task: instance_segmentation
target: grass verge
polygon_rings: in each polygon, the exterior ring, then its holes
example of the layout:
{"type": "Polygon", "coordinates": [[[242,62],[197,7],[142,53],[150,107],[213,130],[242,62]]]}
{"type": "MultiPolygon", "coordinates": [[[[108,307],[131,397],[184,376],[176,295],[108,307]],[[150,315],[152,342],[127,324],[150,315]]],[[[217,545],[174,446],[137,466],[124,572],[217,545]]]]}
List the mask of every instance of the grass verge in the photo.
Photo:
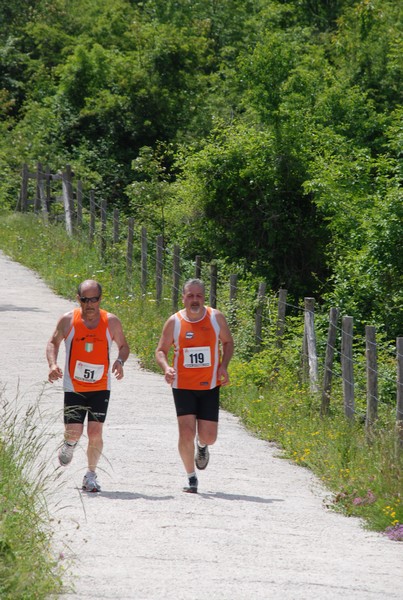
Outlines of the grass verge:
{"type": "Polygon", "coordinates": [[[61,568],[57,560],[53,557],[51,548],[52,532],[45,500],[48,478],[44,466],[38,458],[47,438],[36,424],[38,411],[36,405],[23,410],[17,410],[17,401],[8,402],[3,391],[0,395],[0,500],[0,599],[5,600],[22,600],[45,599],[58,594],[62,588],[61,568]]]}

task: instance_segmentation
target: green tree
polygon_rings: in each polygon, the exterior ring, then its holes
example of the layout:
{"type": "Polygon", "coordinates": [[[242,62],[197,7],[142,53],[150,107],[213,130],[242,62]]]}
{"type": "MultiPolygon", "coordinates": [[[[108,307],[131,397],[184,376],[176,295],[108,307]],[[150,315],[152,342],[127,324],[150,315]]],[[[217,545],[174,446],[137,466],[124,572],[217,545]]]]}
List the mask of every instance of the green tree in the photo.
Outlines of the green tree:
{"type": "MultiPolygon", "coordinates": [[[[138,157],[132,162],[132,168],[135,174],[136,180],[129,185],[126,189],[126,193],[129,199],[130,205],[130,211],[137,221],[147,228],[150,235],[154,237],[161,234],[165,237],[165,211],[171,197],[171,189],[167,179],[166,170],[163,164],[164,156],[159,156],[154,153],[152,148],[148,147],[141,148],[138,157]]],[[[166,156],[166,152],[161,154],[166,156]]]]}
{"type": "Polygon", "coordinates": [[[333,40],[333,58],[340,71],[340,75],[342,79],[348,78],[351,83],[359,86],[374,100],[377,111],[392,110],[402,102],[403,58],[403,39],[401,34],[403,26],[403,11],[400,3],[393,0],[361,0],[345,10],[339,21],[339,29],[333,40]]]}
{"type": "MultiPolygon", "coordinates": [[[[276,137],[267,130],[254,128],[241,123],[226,128],[219,126],[204,148],[185,161],[183,177],[176,187],[176,193],[185,208],[181,221],[184,225],[182,236],[189,253],[202,252],[209,259],[218,256],[235,263],[240,256],[257,272],[266,276],[269,283],[276,287],[282,284],[290,286],[296,295],[311,288],[313,280],[313,274],[320,266],[318,259],[319,254],[315,247],[319,240],[321,227],[313,206],[301,190],[301,182],[294,181],[294,187],[284,187],[282,156],[278,153],[276,137]]],[[[176,209],[174,216],[178,226],[178,213],[176,209]]],[[[286,167],[293,168],[289,160],[286,167]]],[[[293,181],[288,177],[287,184],[293,181]]]]}
{"type": "MultiPolygon", "coordinates": [[[[355,148],[339,136],[333,142],[311,165],[312,179],[305,183],[305,187],[312,195],[331,233],[331,242],[328,248],[328,260],[333,274],[327,285],[326,297],[347,312],[354,315],[358,323],[372,322],[379,325],[391,337],[398,335],[403,325],[401,312],[398,308],[402,302],[403,247],[401,234],[403,218],[403,195],[401,189],[402,162],[398,154],[393,156],[393,145],[387,147],[388,153],[373,159],[368,150],[355,148]]],[[[398,110],[388,135],[397,135],[400,129],[400,145],[401,143],[401,110],[398,110]]],[[[394,147],[398,146],[394,138],[394,147]]]]}

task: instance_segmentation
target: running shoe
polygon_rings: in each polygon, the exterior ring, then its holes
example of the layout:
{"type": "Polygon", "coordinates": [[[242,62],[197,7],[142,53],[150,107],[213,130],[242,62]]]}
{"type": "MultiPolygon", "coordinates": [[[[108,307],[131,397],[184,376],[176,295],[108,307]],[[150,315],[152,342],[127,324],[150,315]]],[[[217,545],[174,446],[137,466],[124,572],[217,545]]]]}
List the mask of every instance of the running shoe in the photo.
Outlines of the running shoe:
{"type": "Polygon", "coordinates": [[[84,476],[83,480],[82,489],[83,491],[96,493],[101,491],[101,487],[97,481],[97,475],[94,473],[88,473],[84,476]]]}
{"type": "Polygon", "coordinates": [[[193,477],[189,477],[189,485],[183,488],[183,491],[187,493],[197,493],[198,487],[198,480],[196,476],[191,476],[193,477]]]}
{"type": "Polygon", "coordinates": [[[209,453],[208,446],[200,447],[197,443],[197,450],[195,458],[195,462],[196,466],[199,470],[203,470],[207,467],[209,460],[209,453]]]}
{"type": "Polygon", "coordinates": [[[77,444],[77,442],[73,443],[68,443],[70,442],[65,441],[61,447],[59,451],[58,456],[59,462],[61,466],[67,466],[71,461],[73,457],[74,450],[77,444]]]}

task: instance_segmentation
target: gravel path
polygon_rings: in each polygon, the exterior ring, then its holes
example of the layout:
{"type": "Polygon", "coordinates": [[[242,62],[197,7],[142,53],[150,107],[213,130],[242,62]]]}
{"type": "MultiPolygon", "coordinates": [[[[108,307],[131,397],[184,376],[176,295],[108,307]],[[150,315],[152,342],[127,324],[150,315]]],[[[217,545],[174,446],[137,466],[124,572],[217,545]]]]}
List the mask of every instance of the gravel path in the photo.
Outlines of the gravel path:
{"type": "Polygon", "coordinates": [[[0,253],[0,275],[3,282],[0,302],[2,351],[1,386],[6,397],[22,404],[34,403],[40,398],[41,424],[48,439],[44,450],[49,469],[58,477],[49,493],[49,508],[55,519],[54,552],[64,557],[66,591],[61,600],[113,599],[126,600],[313,600],[378,600],[403,598],[403,545],[363,529],[359,520],[341,516],[324,508],[326,493],[309,471],[281,459],[274,447],[249,435],[235,417],[222,411],[218,441],[212,449],[209,467],[199,475],[199,495],[184,494],[180,489],[186,481],[176,447],[177,441],[176,421],[170,390],[160,375],[139,370],[135,357],[131,356],[125,367],[125,380],[114,382],[105,434],[104,456],[99,465],[100,494],[81,494],[80,487],[85,468],[85,439],[78,449],[70,466],[62,471],[58,466],[56,452],[62,438],[62,389],[45,383],[47,376],[45,346],[59,316],[74,305],[58,297],[33,273],[0,253]]]}

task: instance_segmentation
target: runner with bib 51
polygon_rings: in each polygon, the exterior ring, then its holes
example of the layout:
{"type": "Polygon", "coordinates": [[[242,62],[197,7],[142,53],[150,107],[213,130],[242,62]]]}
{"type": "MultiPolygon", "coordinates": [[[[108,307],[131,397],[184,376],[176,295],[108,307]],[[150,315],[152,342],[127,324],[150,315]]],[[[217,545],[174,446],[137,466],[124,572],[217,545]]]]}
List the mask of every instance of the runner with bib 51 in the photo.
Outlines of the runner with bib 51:
{"type": "Polygon", "coordinates": [[[60,464],[65,467],[71,462],[75,448],[83,432],[85,416],[87,416],[88,447],[87,448],[88,470],[83,480],[82,489],[89,492],[97,492],[101,489],[97,480],[96,469],[103,447],[103,425],[107,414],[111,385],[111,372],[119,381],[124,377],[123,367],[130,351],[119,319],[113,314],[101,309],[102,288],[98,281],[86,280],[78,286],[77,299],[80,307],[65,314],[59,319],[54,332],[47,345],[46,354],[49,366],[48,380],[52,383],[63,377],[65,438],[58,455],[60,464]],[[56,362],[60,345],[64,339],[66,350],[66,360],[64,374],[56,362]],[[117,345],[118,355],[111,367],[109,358],[112,342],[117,345]]]}

